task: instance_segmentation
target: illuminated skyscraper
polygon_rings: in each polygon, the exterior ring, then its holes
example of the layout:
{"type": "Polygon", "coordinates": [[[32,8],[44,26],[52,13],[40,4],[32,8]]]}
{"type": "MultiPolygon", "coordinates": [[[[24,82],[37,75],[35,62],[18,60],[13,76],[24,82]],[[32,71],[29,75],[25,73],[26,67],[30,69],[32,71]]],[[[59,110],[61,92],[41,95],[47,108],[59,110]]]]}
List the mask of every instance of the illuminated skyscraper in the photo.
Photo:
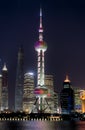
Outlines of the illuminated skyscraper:
{"type": "Polygon", "coordinates": [[[82,113],[85,113],[85,90],[81,90],[80,95],[81,102],[82,108],[82,113]]]}
{"type": "Polygon", "coordinates": [[[54,100],[53,99],[54,103],[54,106],[53,113],[59,113],[59,107],[58,96],[58,92],[54,92],[53,98],[54,100]]]}
{"type": "Polygon", "coordinates": [[[74,108],[76,112],[82,112],[82,102],[80,96],[80,95],[83,90],[82,90],[79,88],[75,87],[74,90],[74,98],[75,104],[74,108]]]}
{"type": "Polygon", "coordinates": [[[61,106],[62,114],[69,114],[74,111],[74,92],[71,86],[71,83],[69,79],[68,80],[68,76],[66,76],[66,78],[63,83],[63,89],[60,94],[60,102],[61,106]]]}
{"type": "Polygon", "coordinates": [[[54,84],[53,75],[45,75],[45,85],[48,89],[50,95],[48,96],[52,96],[54,92],[54,84]]]}
{"type": "Polygon", "coordinates": [[[8,108],[8,71],[5,63],[4,66],[2,70],[2,80],[1,78],[2,82],[2,97],[1,108],[2,112],[3,110],[7,110],[8,108]]]}
{"type": "Polygon", "coordinates": [[[35,46],[35,50],[36,50],[38,55],[37,56],[38,60],[37,58],[38,62],[37,71],[37,87],[36,87],[34,92],[36,96],[36,106],[39,113],[44,112],[45,112],[46,108],[46,104],[45,99],[47,96],[48,91],[45,85],[44,77],[45,79],[44,74],[44,67],[45,69],[44,62],[44,54],[47,49],[47,45],[46,44],[43,40],[43,33],[42,18],[42,11],[40,8],[40,19],[39,34],[39,39],[36,43],[35,46]]]}
{"type": "Polygon", "coordinates": [[[24,76],[24,87],[23,100],[23,111],[28,112],[30,113],[32,109],[35,99],[34,90],[34,74],[32,73],[25,73],[24,76]]]}
{"type": "Polygon", "coordinates": [[[15,93],[15,111],[22,111],[23,107],[23,89],[24,75],[24,51],[22,46],[19,48],[18,57],[17,69],[16,80],[15,93]]]}
{"type": "Polygon", "coordinates": [[[47,112],[51,112],[51,114],[54,110],[54,86],[53,75],[45,75],[45,85],[47,88],[49,93],[46,99],[50,108],[50,111],[47,112]]]}
{"type": "Polygon", "coordinates": [[[53,113],[57,112],[58,106],[58,93],[56,92],[54,92],[54,79],[53,75],[45,75],[45,86],[47,87],[48,91],[48,95],[46,99],[50,108],[50,111],[47,111],[53,113]]]}

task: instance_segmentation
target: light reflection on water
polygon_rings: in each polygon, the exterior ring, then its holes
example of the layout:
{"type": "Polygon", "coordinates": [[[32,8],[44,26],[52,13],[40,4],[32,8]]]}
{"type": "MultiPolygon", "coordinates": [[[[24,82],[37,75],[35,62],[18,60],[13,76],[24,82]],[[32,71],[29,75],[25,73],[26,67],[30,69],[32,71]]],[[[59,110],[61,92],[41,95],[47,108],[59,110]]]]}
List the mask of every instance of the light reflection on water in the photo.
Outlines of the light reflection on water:
{"type": "Polygon", "coordinates": [[[62,121],[58,122],[54,121],[4,121],[0,122],[0,130],[85,130],[85,122],[84,121],[80,122],[76,122],[72,121],[71,122],[67,121],[62,121]]]}

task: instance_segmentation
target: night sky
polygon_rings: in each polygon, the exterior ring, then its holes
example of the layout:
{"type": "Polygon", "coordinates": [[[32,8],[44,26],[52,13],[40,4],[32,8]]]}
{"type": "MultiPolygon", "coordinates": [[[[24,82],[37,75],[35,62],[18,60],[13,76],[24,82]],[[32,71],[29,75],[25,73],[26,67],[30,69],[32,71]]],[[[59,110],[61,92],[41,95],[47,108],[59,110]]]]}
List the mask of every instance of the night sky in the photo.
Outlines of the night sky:
{"type": "Polygon", "coordinates": [[[15,76],[16,78],[17,57],[18,49],[20,44],[23,44],[24,48],[24,72],[26,72],[30,71],[34,72],[36,78],[37,60],[37,53],[34,48],[34,44],[38,39],[39,17],[40,5],[42,5],[43,15],[44,38],[44,40],[47,42],[48,48],[45,54],[45,70],[46,74],[52,74],[54,75],[55,89],[56,91],[60,91],[62,87],[63,80],[65,79],[66,74],[68,74],[71,81],[73,87],[78,87],[85,88],[85,2],[82,0],[45,0],[39,1],[41,0],[3,0],[5,1],[0,1],[0,70],[2,65],[3,67],[4,62],[6,62],[8,70],[9,80],[9,98],[10,100],[9,105],[12,106],[13,104],[14,98],[15,76]]]}

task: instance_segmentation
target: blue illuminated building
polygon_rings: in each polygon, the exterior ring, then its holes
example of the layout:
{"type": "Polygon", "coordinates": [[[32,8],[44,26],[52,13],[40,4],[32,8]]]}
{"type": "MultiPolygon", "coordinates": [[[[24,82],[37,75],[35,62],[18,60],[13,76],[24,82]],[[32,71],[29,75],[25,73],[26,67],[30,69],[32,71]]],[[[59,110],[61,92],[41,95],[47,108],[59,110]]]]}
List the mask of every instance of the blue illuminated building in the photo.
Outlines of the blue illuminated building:
{"type": "Polygon", "coordinates": [[[63,88],[60,94],[60,98],[61,112],[63,114],[72,114],[70,113],[74,112],[74,90],[72,88],[70,80],[69,81],[68,76],[66,76],[66,78],[63,83],[63,88]]]}

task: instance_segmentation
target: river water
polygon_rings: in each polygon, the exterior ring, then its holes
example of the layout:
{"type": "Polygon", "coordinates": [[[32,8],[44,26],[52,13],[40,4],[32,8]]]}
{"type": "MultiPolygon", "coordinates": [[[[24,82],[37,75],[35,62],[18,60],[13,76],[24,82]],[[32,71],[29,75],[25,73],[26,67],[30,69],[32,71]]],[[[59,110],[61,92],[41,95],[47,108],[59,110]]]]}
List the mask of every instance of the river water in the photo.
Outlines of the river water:
{"type": "Polygon", "coordinates": [[[85,121],[73,122],[75,121],[1,121],[0,124],[0,130],[85,130],[85,121]]]}

